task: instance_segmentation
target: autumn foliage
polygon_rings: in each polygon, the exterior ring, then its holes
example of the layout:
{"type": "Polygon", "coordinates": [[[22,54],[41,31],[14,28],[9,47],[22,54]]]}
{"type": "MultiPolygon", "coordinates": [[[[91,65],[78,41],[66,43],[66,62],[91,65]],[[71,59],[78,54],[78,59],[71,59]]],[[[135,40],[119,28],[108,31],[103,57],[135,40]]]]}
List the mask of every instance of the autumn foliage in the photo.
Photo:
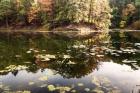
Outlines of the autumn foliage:
{"type": "Polygon", "coordinates": [[[8,25],[14,24],[13,23],[13,22],[19,25],[34,25],[32,24],[39,25],[37,24],[44,25],[49,24],[49,26],[56,24],[65,24],[65,22],[72,24],[74,23],[79,24],[81,23],[95,25],[96,27],[101,29],[108,28],[110,24],[110,20],[111,16],[110,14],[111,10],[109,6],[109,1],[107,0],[1,0],[0,3],[0,4],[5,5],[1,8],[0,9],[0,13],[1,11],[3,12],[5,8],[5,14],[4,12],[3,16],[1,12],[0,19],[0,23],[6,20],[8,21],[4,22],[8,25]],[[16,6],[17,7],[12,7],[12,6],[16,6]],[[14,14],[14,18],[13,16],[14,14]],[[10,21],[11,20],[13,21],[10,21]]]}

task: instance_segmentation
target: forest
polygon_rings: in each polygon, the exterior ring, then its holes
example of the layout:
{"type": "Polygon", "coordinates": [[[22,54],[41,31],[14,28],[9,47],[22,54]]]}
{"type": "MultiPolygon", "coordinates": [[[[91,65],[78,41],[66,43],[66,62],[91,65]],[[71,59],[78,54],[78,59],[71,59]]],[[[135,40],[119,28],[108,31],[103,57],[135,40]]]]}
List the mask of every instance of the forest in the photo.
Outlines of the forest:
{"type": "Polygon", "coordinates": [[[103,0],[99,1],[93,0],[82,0],[84,1],[76,0],[0,0],[0,27],[2,28],[6,28],[6,27],[14,29],[27,28],[44,28],[47,30],[49,30],[57,27],[71,24],[75,24],[90,25],[95,29],[102,29],[110,27],[112,29],[119,28],[136,29],[136,30],[140,29],[139,24],[140,26],[140,0],[103,0]]]}

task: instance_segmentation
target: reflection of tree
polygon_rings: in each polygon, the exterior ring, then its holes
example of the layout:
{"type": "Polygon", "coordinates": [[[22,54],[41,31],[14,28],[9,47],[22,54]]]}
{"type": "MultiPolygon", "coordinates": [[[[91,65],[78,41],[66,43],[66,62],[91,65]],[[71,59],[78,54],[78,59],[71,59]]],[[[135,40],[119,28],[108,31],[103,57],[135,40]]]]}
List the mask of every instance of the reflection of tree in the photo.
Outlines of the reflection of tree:
{"type": "MultiPolygon", "coordinates": [[[[57,38],[57,40],[55,36],[55,38],[42,37],[38,39],[33,39],[31,40],[23,38],[19,36],[20,37],[14,38],[11,37],[11,38],[7,40],[0,40],[1,44],[0,48],[1,48],[0,56],[3,56],[3,58],[0,58],[0,71],[5,70],[3,69],[11,65],[17,65],[15,66],[22,65],[26,66],[29,68],[25,71],[36,73],[41,68],[43,72],[43,69],[47,68],[55,70],[60,74],[66,78],[71,78],[76,77],[74,78],[79,78],[88,74],[98,67],[97,59],[91,56],[89,56],[89,49],[93,44],[99,44],[98,41],[96,43],[95,41],[91,39],[85,40],[64,40],[64,38],[57,38]],[[44,63],[42,62],[35,62],[33,56],[34,58],[34,54],[29,54],[25,53],[31,48],[38,49],[39,53],[43,53],[41,51],[45,49],[46,51],[45,53],[56,55],[58,55],[59,57],[58,56],[55,60],[51,60],[51,62],[44,63]],[[89,48],[88,49],[77,49],[79,50],[72,49],[70,48],[74,45],[84,45],[89,48]],[[65,59],[61,57],[60,56],[65,54],[67,55],[71,55],[73,57],[71,58],[65,59]],[[68,64],[69,61],[74,62],[74,64],[68,64]],[[70,54],[69,52],[68,54],[67,50],[71,50],[70,54]],[[19,57],[15,57],[16,55],[20,55],[19,57]],[[26,62],[31,62],[29,63],[24,63],[26,62]],[[60,60],[60,64],[59,62],[60,60]]],[[[2,73],[0,73],[1,75],[3,74],[5,75],[11,72],[16,76],[18,74],[18,70],[13,70],[15,71],[6,71],[2,73]]]]}
{"type": "MultiPolygon", "coordinates": [[[[35,60],[35,62],[40,69],[44,69],[47,68],[52,69],[54,70],[65,78],[80,78],[91,73],[93,70],[98,69],[98,65],[97,58],[95,56],[91,56],[89,51],[91,47],[92,44],[94,44],[96,43],[91,40],[88,40],[88,42],[83,40],[84,41],[80,41],[74,40],[76,41],[70,42],[65,43],[65,46],[61,47],[59,47],[59,50],[64,50],[58,53],[56,53],[56,51],[52,50],[48,51],[50,53],[54,53],[54,55],[57,55],[55,59],[51,59],[51,60],[46,62],[42,62],[38,59],[35,60]],[[82,48],[73,48],[74,44],[75,46],[79,46],[82,45],[84,47],[82,48]],[[63,58],[64,55],[68,55],[71,57],[69,58],[63,58]],[[66,51],[69,50],[71,51],[66,51]],[[53,51],[55,52],[51,52],[53,51]]],[[[63,45],[63,42],[59,43],[62,45],[63,45]]],[[[55,45],[56,50],[58,50],[55,45]]],[[[58,45],[58,42],[57,43],[58,45]]]]}
{"type": "MultiPolygon", "coordinates": [[[[110,39],[112,43],[111,43],[110,47],[111,47],[113,46],[116,51],[120,51],[122,49],[120,48],[128,49],[126,48],[130,48],[134,49],[135,48],[133,44],[135,42],[137,42],[137,40],[133,38],[130,38],[129,34],[131,34],[127,32],[121,33],[123,32],[114,32],[109,34],[111,34],[111,39],[110,39]]],[[[110,55],[107,55],[109,59],[110,59],[114,60],[112,61],[119,64],[124,64],[129,66],[134,70],[138,70],[138,67],[140,67],[140,63],[139,65],[140,60],[139,57],[140,59],[140,54],[138,53],[135,54],[131,53],[120,53],[122,54],[118,54],[121,56],[117,56],[117,57],[113,55],[109,54],[110,55]],[[135,63],[135,67],[133,64],[134,63],[123,63],[122,61],[126,59],[131,60],[135,60],[139,62],[135,63]]]]}
{"type": "Polygon", "coordinates": [[[138,70],[140,66],[140,58],[139,60],[140,56],[139,54],[135,55],[131,54],[123,54],[119,57],[111,56],[112,55],[108,56],[108,58],[113,60],[113,62],[119,64],[123,65],[124,64],[131,67],[133,70],[138,70]],[[123,63],[122,61],[126,59],[131,60],[135,60],[139,62],[136,63],[132,63],[134,62],[130,63],[132,62],[128,63],[123,63]]]}
{"type": "Polygon", "coordinates": [[[41,63],[37,64],[40,66],[41,69],[43,67],[44,69],[46,65],[46,68],[52,69],[57,71],[56,72],[60,74],[65,78],[80,78],[86,75],[87,75],[93,71],[93,70],[98,68],[98,64],[95,59],[96,58],[88,58],[86,61],[82,60],[78,62],[76,62],[76,59],[74,62],[74,57],[73,59],[68,59],[60,63],[60,62],[59,58],[56,62],[49,63],[51,64],[45,63],[41,63]],[[74,64],[68,64],[67,62],[71,61],[72,60],[73,60],[74,64]]]}

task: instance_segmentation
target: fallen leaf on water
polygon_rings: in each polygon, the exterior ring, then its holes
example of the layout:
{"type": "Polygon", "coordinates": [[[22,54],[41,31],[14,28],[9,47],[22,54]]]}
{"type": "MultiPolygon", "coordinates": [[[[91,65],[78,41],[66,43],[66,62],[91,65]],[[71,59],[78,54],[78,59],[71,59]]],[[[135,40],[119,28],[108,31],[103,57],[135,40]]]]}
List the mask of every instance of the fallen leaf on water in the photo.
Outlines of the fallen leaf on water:
{"type": "Polygon", "coordinates": [[[66,86],[64,87],[57,87],[55,88],[61,91],[67,91],[67,92],[71,90],[71,88],[66,86]]]}
{"type": "Polygon", "coordinates": [[[92,83],[96,85],[96,86],[100,86],[100,82],[98,78],[94,76],[92,80],[92,83]]]}
{"type": "Polygon", "coordinates": [[[48,79],[48,77],[46,76],[42,76],[44,77],[40,77],[39,80],[42,81],[47,81],[48,79]]]}
{"type": "Polygon", "coordinates": [[[69,55],[64,55],[63,58],[68,59],[66,58],[71,58],[71,56],[69,55]]]}
{"type": "Polygon", "coordinates": [[[51,91],[55,91],[56,89],[54,85],[48,85],[48,90],[51,91]]]}
{"type": "Polygon", "coordinates": [[[89,92],[91,90],[88,88],[83,89],[87,92],[89,92]]]}
{"type": "Polygon", "coordinates": [[[33,51],[30,50],[25,53],[29,54],[33,51]]]}
{"type": "Polygon", "coordinates": [[[21,58],[23,56],[19,55],[15,55],[16,58],[21,58]]]}
{"type": "Polygon", "coordinates": [[[23,93],[31,93],[31,91],[23,91],[23,93]]]}
{"type": "Polygon", "coordinates": [[[78,83],[78,86],[84,86],[84,84],[82,83],[78,83]]]}
{"type": "Polygon", "coordinates": [[[3,86],[4,85],[0,84],[0,88],[3,88],[3,86]]]}
{"type": "Polygon", "coordinates": [[[97,57],[100,57],[98,58],[103,57],[104,57],[104,55],[97,55],[97,57]]]}
{"type": "Polygon", "coordinates": [[[121,93],[121,91],[119,90],[112,90],[107,93],[121,93]]]}
{"type": "Polygon", "coordinates": [[[47,84],[44,84],[39,87],[42,88],[43,88],[47,86],[47,84]]]}
{"type": "Polygon", "coordinates": [[[76,90],[71,90],[72,93],[76,93],[76,90]]]}
{"type": "Polygon", "coordinates": [[[96,89],[92,90],[92,92],[99,93],[103,93],[105,92],[100,89],[102,88],[97,88],[99,87],[95,88],[96,89]]]}
{"type": "Polygon", "coordinates": [[[29,82],[29,85],[34,85],[36,83],[32,82],[29,82]]]}

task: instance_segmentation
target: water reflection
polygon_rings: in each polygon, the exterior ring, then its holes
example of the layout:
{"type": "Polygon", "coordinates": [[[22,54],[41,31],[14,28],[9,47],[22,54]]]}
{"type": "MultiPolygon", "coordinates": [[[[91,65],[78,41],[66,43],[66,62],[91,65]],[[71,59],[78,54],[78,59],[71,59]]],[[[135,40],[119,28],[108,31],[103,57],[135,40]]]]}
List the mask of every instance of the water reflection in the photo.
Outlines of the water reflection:
{"type": "MultiPolygon", "coordinates": [[[[136,74],[139,74],[140,64],[140,45],[139,40],[130,38],[129,33],[121,33],[118,32],[114,33],[110,33],[111,36],[97,40],[93,39],[81,40],[76,40],[68,39],[64,40],[64,38],[51,38],[46,36],[44,37],[30,38],[26,39],[22,37],[17,38],[9,37],[9,39],[0,39],[0,75],[2,78],[0,82],[8,86],[14,91],[20,90],[20,89],[32,91],[34,93],[40,93],[40,91],[45,92],[49,92],[48,88],[35,88],[38,86],[34,86],[31,88],[27,88],[30,81],[29,85],[40,84],[38,80],[41,76],[45,76],[47,73],[47,78],[43,77],[43,79],[48,81],[49,84],[54,85],[55,89],[58,85],[67,86],[76,85],[80,82],[79,86],[84,85],[84,90],[75,86],[74,90],[75,90],[81,93],[88,92],[99,91],[106,92],[117,91],[117,93],[127,93],[133,90],[133,87],[139,83],[140,83],[139,79],[140,77],[139,75],[136,76],[136,74]],[[21,86],[17,88],[16,84],[20,84],[21,86]],[[132,79],[135,82],[131,82],[132,79]],[[39,92],[35,92],[35,90],[38,91],[39,92]],[[93,82],[93,85],[90,83],[93,82]],[[10,78],[11,80],[7,79],[10,78]]],[[[49,85],[40,85],[45,87],[50,86],[49,85]]],[[[6,88],[0,88],[2,91],[6,88]]],[[[47,82],[43,81],[45,84],[47,82]]]]}

